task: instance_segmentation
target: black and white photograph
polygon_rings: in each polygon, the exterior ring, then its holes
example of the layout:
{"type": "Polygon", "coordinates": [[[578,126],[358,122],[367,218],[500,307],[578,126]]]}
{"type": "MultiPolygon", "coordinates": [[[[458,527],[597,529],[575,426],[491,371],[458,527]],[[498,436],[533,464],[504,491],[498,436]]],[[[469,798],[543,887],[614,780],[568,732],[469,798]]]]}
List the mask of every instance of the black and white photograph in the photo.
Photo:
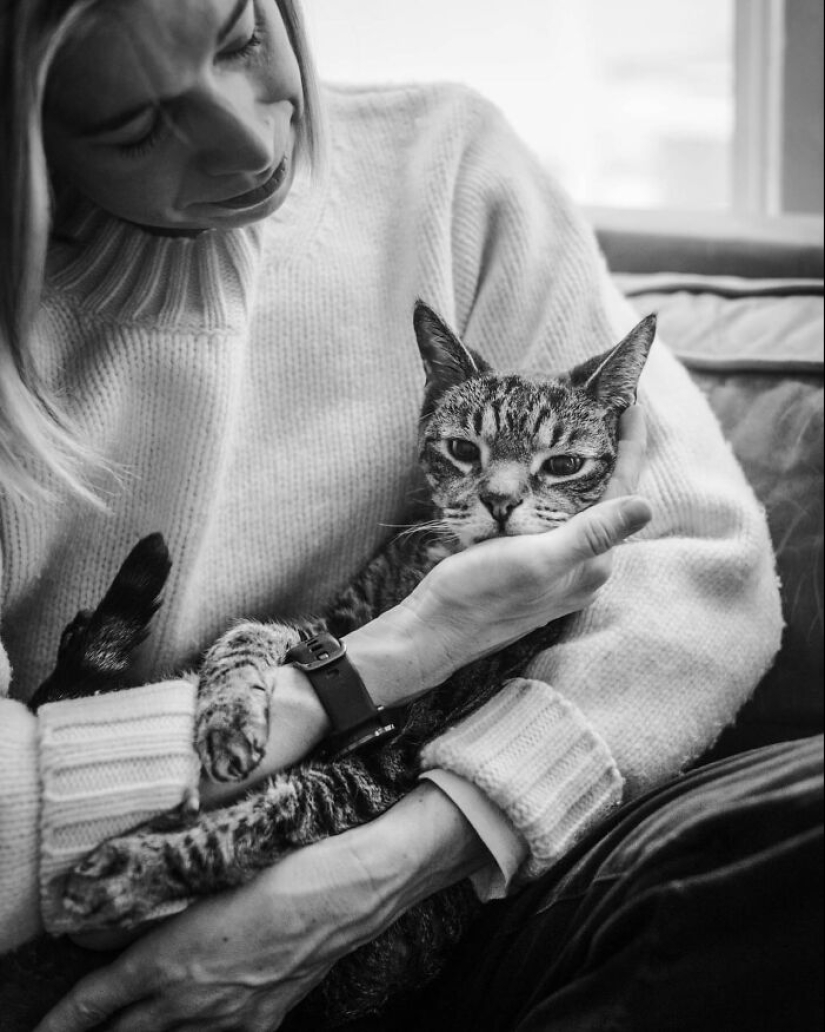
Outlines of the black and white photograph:
{"type": "Polygon", "coordinates": [[[823,596],[823,62],[823,0],[48,0],[0,0],[0,1032],[816,1032],[823,1027],[823,596]]]}

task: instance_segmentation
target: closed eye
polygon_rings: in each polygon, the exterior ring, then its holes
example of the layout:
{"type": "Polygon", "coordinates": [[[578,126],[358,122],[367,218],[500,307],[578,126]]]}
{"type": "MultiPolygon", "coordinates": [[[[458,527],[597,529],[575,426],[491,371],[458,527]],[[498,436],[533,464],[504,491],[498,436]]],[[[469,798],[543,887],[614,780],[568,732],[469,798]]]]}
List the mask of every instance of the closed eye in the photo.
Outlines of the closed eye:
{"type": "Polygon", "coordinates": [[[583,457],[575,455],[555,455],[548,458],[542,463],[541,472],[547,475],[558,477],[564,477],[573,475],[579,472],[582,468],[585,461],[583,457]]]}
{"type": "Polygon", "coordinates": [[[221,52],[219,59],[223,61],[238,61],[243,59],[262,46],[263,40],[261,26],[257,21],[251,34],[244,42],[232,49],[228,49],[221,52]]]}
{"type": "Polygon", "coordinates": [[[148,129],[142,136],[135,140],[127,142],[116,144],[117,149],[128,156],[141,156],[150,150],[160,141],[168,124],[164,114],[160,108],[155,108],[152,122],[148,129]]]}

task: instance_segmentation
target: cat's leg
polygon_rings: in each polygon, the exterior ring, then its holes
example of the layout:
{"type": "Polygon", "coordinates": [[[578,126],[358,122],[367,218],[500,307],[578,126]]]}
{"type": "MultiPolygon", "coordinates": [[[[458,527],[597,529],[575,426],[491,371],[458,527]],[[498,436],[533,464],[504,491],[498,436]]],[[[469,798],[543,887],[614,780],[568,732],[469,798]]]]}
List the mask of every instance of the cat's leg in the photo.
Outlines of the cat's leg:
{"type": "Polygon", "coordinates": [[[207,652],[199,672],[198,709],[195,726],[195,742],[205,774],[215,781],[241,780],[257,766],[263,755],[268,736],[270,701],[276,671],[288,649],[299,641],[302,633],[313,630],[314,624],[261,623],[249,621],[237,625],[221,636],[207,652]]]}
{"type": "Polygon", "coordinates": [[[199,674],[198,705],[195,739],[204,772],[215,781],[241,781],[257,766],[262,757],[268,736],[270,699],[277,669],[287,652],[300,638],[327,629],[340,636],[350,632],[396,604],[410,593],[428,571],[443,555],[435,550],[421,537],[409,536],[389,543],[334,600],[320,619],[286,623],[242,622],[225,634],[208,650],[199,674]]]}
{"type": "Polygon", "coordinates": [[[247,881],[259,870],[277,861],[285,852],[359,825],[383,812],[413,786],[413,774],[402,773],[400,763],[375,774],[358,758],[347,758],[332,764],[312,764],[273,776],[262,789],[230,807],[202,814],[193,824],[172,833],[152,821],[127,835],[111,839],[79,863],[70,873],[62,886],[65,906],[91,927],[127,926],[141,920],[166,900],[209,894],[247,881]]]}

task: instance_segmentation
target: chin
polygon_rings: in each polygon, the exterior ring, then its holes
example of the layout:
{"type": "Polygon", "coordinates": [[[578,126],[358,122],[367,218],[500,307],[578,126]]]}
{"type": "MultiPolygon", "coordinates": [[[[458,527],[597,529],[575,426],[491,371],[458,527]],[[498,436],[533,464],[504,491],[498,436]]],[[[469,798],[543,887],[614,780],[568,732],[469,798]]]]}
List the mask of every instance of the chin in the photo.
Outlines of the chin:
{"type": "Polygon", "coordinates": [[[213,230],[230,230],[243,228],[269,217],[281,206],[286,198],[290,184],[286,183],[272,196],[249,208],[239,209],[212,204],[193,205],[182,211],[126,212],[113,214],[156,235],[191,237],[213,230]]]}
{"type": "Polygon", "coordinates": [[[271,210],[237,211],[226,211],[225,215],[212,215],[195,219],[150,217],[127,219],[150,233],[168,236],[194,237],[202,233],[217,230],[229,230],[243,228],[263,219],[277,209],[278,205],[273,205],[271,210]]]}

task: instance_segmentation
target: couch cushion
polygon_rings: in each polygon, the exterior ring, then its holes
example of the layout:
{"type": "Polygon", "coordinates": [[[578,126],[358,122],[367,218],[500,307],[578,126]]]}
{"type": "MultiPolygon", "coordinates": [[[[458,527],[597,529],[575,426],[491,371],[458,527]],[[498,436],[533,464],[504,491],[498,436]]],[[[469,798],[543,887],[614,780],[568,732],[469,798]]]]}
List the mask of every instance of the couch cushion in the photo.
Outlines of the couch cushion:
{"type": "Polygon", "coordinates": [[[617,275],[617,281],[641,314],[658,311],[660,336],[677,353],[709,400],[730,443],[766,511],[776,551],[786,623],[782,649],[774,667],[713,751],[714,757],[764,743],[816,733],[823,727],[823,281],[773,281],[669,275],[617,275]]]}

